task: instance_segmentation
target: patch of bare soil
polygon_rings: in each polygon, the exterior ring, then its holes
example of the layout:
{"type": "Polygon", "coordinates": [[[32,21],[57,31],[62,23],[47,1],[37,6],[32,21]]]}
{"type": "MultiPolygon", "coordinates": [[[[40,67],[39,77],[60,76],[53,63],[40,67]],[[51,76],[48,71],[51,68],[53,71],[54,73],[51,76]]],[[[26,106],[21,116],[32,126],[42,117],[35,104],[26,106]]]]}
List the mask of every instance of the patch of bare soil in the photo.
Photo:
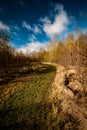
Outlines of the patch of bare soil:
{"type": "MultiPolygon", "coordinates": [[[[60,126],[58,130],[87,130],[87,100],[86,89],[84,90],[83,86],[78,79],[78,75],[74,67],[71,67],[66,70],[64,67],[56,65],[57,69],[56,76],[54,82],[50,91],[50,94],[49,101],[53,102],[53,106],[54,116],[56,119],[56,120],[60,120],[59,126],[60,124],[60,126]]],[[[55,129],[56,130],[56,126],[55,129]]]]}

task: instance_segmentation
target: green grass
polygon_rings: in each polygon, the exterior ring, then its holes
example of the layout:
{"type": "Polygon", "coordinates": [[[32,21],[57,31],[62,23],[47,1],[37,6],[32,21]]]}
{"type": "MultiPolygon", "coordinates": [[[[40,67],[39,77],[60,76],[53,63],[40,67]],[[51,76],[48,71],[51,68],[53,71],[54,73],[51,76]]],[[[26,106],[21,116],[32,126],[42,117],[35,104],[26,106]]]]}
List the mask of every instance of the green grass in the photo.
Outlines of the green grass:
{"type": "Polygon", "coordinates": [[[46,67],[45,69],[34,74],[35,73],[29,74],[31,75],[26,75],[23,77],[19,77],[14,79],[13,82],[11,82],[6,85],[2,85],[3,88],[5,88],[1,90],[3,90],[0,97],[0,122],[1,128],[10,130],[11,129],[15,129],[22,130],[20,129],[27,130],[40,129],[42,130],[47,129],[49,120],[48,122],[49,115],[51,112],[52,104],[48,103],[49,90],[51,86],[53,79],[54,79],[55,71],[56,70],[54,66],[50,65],[46,65],[46,67]],[[43,129],[42,127],[43,125],[43,129]]]}

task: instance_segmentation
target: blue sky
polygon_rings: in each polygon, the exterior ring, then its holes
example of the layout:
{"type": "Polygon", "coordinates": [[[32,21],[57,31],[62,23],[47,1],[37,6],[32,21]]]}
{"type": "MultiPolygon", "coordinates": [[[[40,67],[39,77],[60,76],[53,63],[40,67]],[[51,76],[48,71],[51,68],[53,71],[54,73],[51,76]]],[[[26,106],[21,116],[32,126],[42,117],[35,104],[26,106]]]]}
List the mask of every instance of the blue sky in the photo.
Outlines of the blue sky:
{"type": "Polygon", "coordinates": [[[0,30],[4,30],[8,32],[11,37],[11,42],[17,50],[21,50],[25,53],[29,53],[34,51],[38,51],[41,48],[45,48],[47,43],[56,35],[59,39],[64,38],[70,33],[72,32],[73,33],[76,28],[78,28],[83,31],[86,31],[87,29],[87,0],[0,0],[0,30]]]}

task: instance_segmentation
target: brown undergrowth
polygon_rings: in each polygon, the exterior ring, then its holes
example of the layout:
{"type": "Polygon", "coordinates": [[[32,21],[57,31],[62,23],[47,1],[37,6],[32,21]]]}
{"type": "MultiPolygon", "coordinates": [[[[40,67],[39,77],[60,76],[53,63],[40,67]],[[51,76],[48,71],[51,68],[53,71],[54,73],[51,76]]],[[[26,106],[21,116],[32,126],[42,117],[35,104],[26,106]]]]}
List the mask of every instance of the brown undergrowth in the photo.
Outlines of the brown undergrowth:
{"type": "Polygon", "coordinates": [[[75,68],[76,67],[70,67],[66,70],[64,67],[56,65],[57,69],[56,76],[54,82],[50,91],[49,102],[51,102],[54,104],[52,106],[53,110],[53,125],[55,130],[87,130],[87,95],[84,95],[84,91],[83,86],[79,81],[79,76],[75,68]]]}

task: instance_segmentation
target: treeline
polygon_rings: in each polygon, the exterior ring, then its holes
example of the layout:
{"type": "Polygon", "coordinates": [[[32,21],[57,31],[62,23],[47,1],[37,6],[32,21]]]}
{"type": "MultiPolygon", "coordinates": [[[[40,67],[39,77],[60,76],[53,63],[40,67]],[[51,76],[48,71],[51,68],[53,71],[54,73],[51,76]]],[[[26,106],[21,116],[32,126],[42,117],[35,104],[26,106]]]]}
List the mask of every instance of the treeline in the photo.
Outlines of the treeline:
{"type": "Polygon", "coordinates": [[[59,41],[59,42],[55,40],[54,40],[49,44],[48,45],[47,51],[46,51],[42,49],[37,53],[36,58],[42,61],[52,62],[60,64],[66,66],[72,65],[77,66],[75,65],[80,66],[87,66],[87,34],[85,33],[79,33],[79,35],[77,36],[75,36],[71,34],[69,34],[67,38],[65,38],[67,39],[63,41],[59,41]]]}
{"type": "Polygon", "coordinates": [[[55,63],[60,64],[66,67],[73,66],[75,66],[77,68],[78,72],[83,73],[82,75],[87,82],[87,33],[77,32],[76,35],[70,34],[68,36],[65,40],[58,41],[55,39],[50,43],[48,44],[47,49],[47,50],[42,49],[37,53],[33,53],[26,56],[21,52],[20,53],[16,52],[14,48],[12,47],[11,46],[10,42],[10,38],[6,33],[2,32],[0,34],[0,69],[8,70],[8,69],[20,67],[29,66],[32,61],[36,61],[40,62],[44,61],[47,62],[51,62],[55,63]],[[81,70],[82,68],[82,72],[81,70]]]}
{"type": "Polygon", "coordinates": [[[62,40],[58,42],[55,38],[48,46],[48,47],[47,51],[43,50],[43,49],[36,55],[37,59],[41,60],[42,61],[51,62],[55,63],[60,64],[66,67],[67,70],[71,65],[71,67],[75,67],[78,73],[80,82],[82,83],[84,87],[87,87],[87,33],[77,32],[76,35],[70,34],[69,34],[65,40],[62,40]]]}
{"type": "Polygon", "coordinates": [[[75,36],[71,34],[69,34],[67,38],[64,40],[59,41],[59,42],[55,39],[50,43],[48,44],[47,49],[47,50],[42,49],[37,53],[33,53],[26,56],[21,52],[20,53],[16,52],[14,48],[12,47],[11,46],[10,42],[10,38],[6,33],[2,32],[0,38],[0,68],[4,68],[6,67],[8,68],[14,66],[12,67],[18,66],[22,66],[29,65],[29,62],[32,61],[41,61],[52,62],[64,65],[65,66],[73,65],[76,66],[83,66],[83,64],[86,68],[87,64],[87,33],[83,33],[79,32],[79,34],[75,36]]]}
{"type": "Polygon", "coordinates": [[[0,70],[4,70],[2,71],[7,70],[8,70],[12,68],[21,67],[29,65],[29,63],[31,59],[27,56],[25,56],[21,51],[20,53],[16,52],[14,48],[11,46],[10,41],[10,36],[3,32],[1,32],[0,35],[0,70]]]}

